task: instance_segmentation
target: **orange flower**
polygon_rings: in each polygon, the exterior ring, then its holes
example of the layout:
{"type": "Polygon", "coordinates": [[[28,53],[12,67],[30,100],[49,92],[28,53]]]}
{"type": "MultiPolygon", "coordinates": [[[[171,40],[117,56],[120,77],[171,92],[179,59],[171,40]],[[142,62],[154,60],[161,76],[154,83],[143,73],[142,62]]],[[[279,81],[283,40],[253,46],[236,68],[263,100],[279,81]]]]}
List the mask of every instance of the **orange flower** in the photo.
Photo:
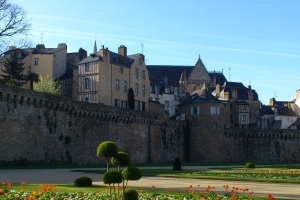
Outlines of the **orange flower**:
{"type": "Polygon", "coordinates": [[[4,189],[0,189],[0,195],[4,195],[5,192],[4,189]]]}
{"type": "Polygon", "coordinates": [[[34,189],[32,192],[32,195],[36,195],[37,193],[36,189],[35,191],[34,189]]]}
{"type": "Polygon", "coordinates": [[[154,184],[153,186],[152,184],[152,188],[155,188],[154,184]]]}
{"type": "Polygon", "coordinates": [[[22,181],[21,184],[22,186],[25,185],[25,181],[22,181]]]}
{"type": "Polygon", "coordinates": [[[141,192],[139,193],[143,193],[143,190],[142,189],[138,190],[141,192]]]}
{"type": "Polygon", "coordinates": [[[171,189],[168,189],[167,192],[171,192],[171,189]]]}
{"type": "Polygon", "coordinates": [[[268,194],[267,197],[271,200],[275,200],[275,198],[270,194],[268,194]]]}
{"type": "Polygon", "coordinates": [[[2,185],[5,185],[5,182],[1,182],[2,185]]]}

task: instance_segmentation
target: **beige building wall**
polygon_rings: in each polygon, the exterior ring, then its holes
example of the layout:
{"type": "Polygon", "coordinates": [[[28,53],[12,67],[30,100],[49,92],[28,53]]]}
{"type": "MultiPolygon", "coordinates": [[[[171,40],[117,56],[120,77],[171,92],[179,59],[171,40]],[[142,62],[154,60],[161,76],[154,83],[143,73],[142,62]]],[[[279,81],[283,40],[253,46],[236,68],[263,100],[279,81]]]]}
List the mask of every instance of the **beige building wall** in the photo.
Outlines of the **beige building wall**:
{"type": "Polygon", "coordinates": [[[147,68],[146,68],[144,60],[145,60],[144,56],[141,54],[136,54],[128,56],[133,59],[134,59],[134,62],[131,67],[130,78],[130,86],[133,90],[135,95],[135,100],[138,101],[145,102],[145,108],[146,112],[148,109],[148,105],[150,94],[150,82],[147,68]],[[136,83],[138,87],[138,92],[136,95],[136,83]],[[143,86],[144,88],[144,96],[143,93],[143,86]]]}
{"type": "Polygon", "coordinates": [[[99,92],[97,93],[99,102],[103,103],[106,105],[111,105],[112,101],[112,95],[111,91],[112,87],[111,82],[112,84],[112,74],[110,60],[110,52],[108,49],[104,49],[104,46],[102,46],[102,48],[99,53],[99,54],[103,59],[103,61],[100,61],[99,64],[99,79],[98,90],[99,92]]]}

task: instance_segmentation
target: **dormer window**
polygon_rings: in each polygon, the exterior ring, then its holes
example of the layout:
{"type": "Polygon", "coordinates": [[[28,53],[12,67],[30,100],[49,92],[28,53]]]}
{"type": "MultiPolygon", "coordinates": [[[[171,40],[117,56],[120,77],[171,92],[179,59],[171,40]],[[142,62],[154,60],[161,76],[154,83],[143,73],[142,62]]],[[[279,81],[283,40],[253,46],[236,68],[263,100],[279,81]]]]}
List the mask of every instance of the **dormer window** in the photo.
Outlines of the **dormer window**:
{"type": "Polygon", "coordinates": [[[166,87],[165,89],[165,93],[168,94],[170,93],[170,88],[166,87]]]}
{"type": "Polygon", "coordinates": [[[237,91],[233,90],[234,91],[231,91],[232,98],[237,98],[237,91]]]}

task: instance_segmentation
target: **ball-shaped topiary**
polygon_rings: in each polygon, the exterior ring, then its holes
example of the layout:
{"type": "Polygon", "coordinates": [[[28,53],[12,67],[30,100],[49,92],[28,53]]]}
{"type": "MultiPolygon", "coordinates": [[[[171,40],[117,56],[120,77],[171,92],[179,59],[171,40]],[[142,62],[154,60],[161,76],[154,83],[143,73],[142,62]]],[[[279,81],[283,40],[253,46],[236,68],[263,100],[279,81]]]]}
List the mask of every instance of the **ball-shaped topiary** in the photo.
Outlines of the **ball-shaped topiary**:
{"type": "Polygon", "coordinates": [[[80,177],[74,180],[74,186],[77,187],[91,187],[92,185],[92,179],[89,177],[80,177]]]}
{"type": "Polygon", "coordinates": [[[138,200],[138,193],[134,190],[126,190],[124,193],[124,198],[122,199],[127,200],[138,200]]]}
{"type": "Polygon", "coordinates": [[[118,149],[117,145],[113,142],[109,141],[104,141],[106,142],[103,142],[98,146],[97,151],[97,156],[100,157],[106,157],[104,158],[112,157],[116,156],[118,153],[118,149]]]}
{"type": "Polygon", "coordinates": [[[249,168],[253,168],[254,170],[255,166],[252,162],[250,162],[246,163],[246,166],[244,167],[249,168]]]}
{"type": "Polygon", "coordinates": [[[173,166],[173,170],[176,171],[181,171],[182,169],[181,162],[178,156],[177,156],[174,161],[173,166]]]}
{"type": "Polygon", "coordinates": [[[105,184],[109,184],[122,183],[123,179],[122,174],[121,172],[114,170],[109,171],[105,172],[102,179],[105,184]]]}
{"type": "Polygon", "coordinates": [[[111,158],[111,162],[113,165],[120,166],[125,166],[130,164],[131,163],[131,159],[130,159],[129,155],[124,152],[121,152],[121,151],[117,153],[117,155],[111,158]]]}
{"type": "Polygon", "coordinates": [[[139,169],[135,167],[128,167],[124,169],[123,168],[122,175],[124,180],[138,180],[142,177],[142,173],[141,173],[140,169],[139,169]]]}

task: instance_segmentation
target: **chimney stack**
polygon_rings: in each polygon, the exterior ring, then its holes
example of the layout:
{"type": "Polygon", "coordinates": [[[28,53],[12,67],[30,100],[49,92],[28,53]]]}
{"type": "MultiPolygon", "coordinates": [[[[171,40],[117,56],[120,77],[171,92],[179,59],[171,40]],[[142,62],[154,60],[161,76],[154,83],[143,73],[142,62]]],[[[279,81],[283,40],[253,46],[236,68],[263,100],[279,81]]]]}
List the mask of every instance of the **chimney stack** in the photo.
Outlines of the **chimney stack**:
{"type": "Polygon", "coordinates": [[[119,59],[123,61],[124,63],[126,61],[127,55],[127,47],[126,47],[123,45],[121,45],[118,49],[118,55],[119,59]]]}

